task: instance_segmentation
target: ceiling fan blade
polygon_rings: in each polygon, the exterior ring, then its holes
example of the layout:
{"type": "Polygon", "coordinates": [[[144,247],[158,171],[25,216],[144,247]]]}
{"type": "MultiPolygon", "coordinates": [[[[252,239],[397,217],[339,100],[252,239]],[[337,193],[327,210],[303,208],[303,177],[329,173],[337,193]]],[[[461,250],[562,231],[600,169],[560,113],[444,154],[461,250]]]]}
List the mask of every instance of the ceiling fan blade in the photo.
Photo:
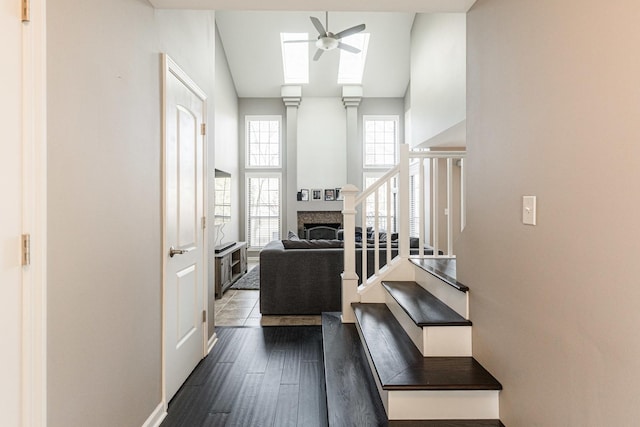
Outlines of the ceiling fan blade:
{"type": "Polygon", "coordinates": [[[337,47],[346,51],[356,54],[361,52],[361,50],[353,46],[340,42],[339,43],[337,47]]]}
{"type": "Polygon", "coordinates": [[[313,58],[314,61],[318,61],[318,60],[322,55],[324,51],[325,50],[319,49],[318,48],[313,58]]]}
{"type": "Polygon", "coordinates": [[[284,43],[314,43],[318,40],[317,39],[315,40],[286,40],[282,42],[284,43]]]}
{"type": "Polygon", "coordinates": [[[323,36],[326,35],[327,31],[319,20],[318,18],[311,16],[310,19],[312,23],[316,29],[319,33],[319,34],[323,36]]]}
{"type": "Polygon", "coordinates": [[[344,30],[336,34],[335,33],[335,38],[338,39],[361,32],[365,29],[365,24],[361,24],[344,30]]]}

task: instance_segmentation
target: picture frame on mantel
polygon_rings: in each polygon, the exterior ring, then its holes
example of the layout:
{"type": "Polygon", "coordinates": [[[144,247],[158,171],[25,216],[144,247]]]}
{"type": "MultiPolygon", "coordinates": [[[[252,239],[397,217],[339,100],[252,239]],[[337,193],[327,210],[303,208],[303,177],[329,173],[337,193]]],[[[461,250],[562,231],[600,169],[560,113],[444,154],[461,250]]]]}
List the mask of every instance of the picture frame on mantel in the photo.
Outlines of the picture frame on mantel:
{"type": "Polygon", "coordinates": [[[312,189],[311,192],[311,199],[315,201],[319,200],[323,200],[323,196],[322,189],[312,189]]]}
{"type": "Polygon", "coordinates": [[[324,200],[327,201],[334,201],[335,199],[335,189],[325,189],[324,192],[324,200]]]}
{"type": "Polygon", "coordinates": [[[335,200],[337,201],[341,201],[343,200],[343,196],[341,192],[341,188],[336,188],[335,191],[335,200]]]}
{"type": "Polygon", "coordinates": [[[301,192],[301,201],[309,201],[309,189],[301,189],[300,194],[301,192]]]}

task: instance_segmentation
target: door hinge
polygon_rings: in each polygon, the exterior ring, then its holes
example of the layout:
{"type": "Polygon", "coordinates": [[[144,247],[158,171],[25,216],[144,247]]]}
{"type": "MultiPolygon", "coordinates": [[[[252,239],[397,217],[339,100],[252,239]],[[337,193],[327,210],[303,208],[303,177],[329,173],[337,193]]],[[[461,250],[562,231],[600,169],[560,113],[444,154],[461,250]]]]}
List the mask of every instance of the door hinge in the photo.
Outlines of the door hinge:
{"type": "Polygon", "coordinates": [[[206,310],[203,310],[202,313],[202,322],[205,323],[207,322],[206,310]]]}
{"type": "Polygon", "coordinates": [[[30,22],[30,0],[22,0],[22,5],[21,9],[22,13],[22,22],[25,23],[30,22]]]}
{"type": "Polygon", "coordinates": [[[22,265],[25,266],[30,265],[30,234],[23,234],[22,237],[22,243],[21,247],[22,251],[22,265]]]}
{"type": "Polygon", "coordinates": [[[201,228],[204,229],[206,228],[206,217],[202,216],[204,217],[201,217],[201,228]]]}
{"type": "Polygon", "coordinates": [[[202,123],[201,126],[201,135],[206,135],[206,123],[202,123]]]}

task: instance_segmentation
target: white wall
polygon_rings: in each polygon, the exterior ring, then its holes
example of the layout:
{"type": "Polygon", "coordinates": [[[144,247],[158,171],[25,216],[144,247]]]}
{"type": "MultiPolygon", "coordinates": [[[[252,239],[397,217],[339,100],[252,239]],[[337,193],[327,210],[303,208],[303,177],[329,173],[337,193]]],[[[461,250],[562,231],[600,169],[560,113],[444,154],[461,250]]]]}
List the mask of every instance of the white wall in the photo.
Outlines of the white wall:
{"type": "Polygon", "coordinates": [[[413,146],[427,142],[427,145],[448,145],[459,146],[464,145],[464,122],[466,115],[466,15],[458,13],[439,13],[437,14],[416,14],[411,34],[411,84],[410,88],[412,125],[411,137],[413,146]]]}
{"type": "Polygon", "coordinates": [[[502,383],[500,415],[507,426],[636,426],[640,417],[638,386],[640,382],[639,285],[640,228],[638,224],[640,169],[640,68],[638,19],[640,3],[633,0],[620,0],[606,5],[575,0],[479,0],[468,15],[468,192],[467,228],[462,236],[458,264],[460,280],[471,287],[471,317],[474,323],[474,354],[502,383]],[[521,196],[530,194],[538,196],[538,226],[521,225],[521,196]]]}
{"type": "Polygon", "coordinates": [[[298,190],[302,188],[311,189],[339,188],[346,184],[347,179],[346,146],[346,113],[341,98],[321,98],[305,97],[300,104],[298,112],[297,177],[298,190]]]}
{"type": "MultiPolygon", "coordinates": [[[[154,11],[146,1],[113,0],[109,2],[97,1],[50,0],[47,5],[48,131],[48,426],[140,426],[161,401],[161,245],[161,75],[160,52],[167,51],[207,94],[213,93],[214,13],[210,12],[154,11]]],[[[208,121],[213,122],[210,108],[208,121]]]]}

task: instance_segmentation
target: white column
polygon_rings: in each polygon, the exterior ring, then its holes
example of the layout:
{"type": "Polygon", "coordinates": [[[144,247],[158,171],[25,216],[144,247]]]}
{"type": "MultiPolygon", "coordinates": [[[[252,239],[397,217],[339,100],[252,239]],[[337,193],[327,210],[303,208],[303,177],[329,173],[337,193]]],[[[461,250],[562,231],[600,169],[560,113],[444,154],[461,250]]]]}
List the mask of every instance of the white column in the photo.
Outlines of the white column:
{"type": "Polygon", "coordinates": [[[346,111],[346,143],[347,148],[346,152],[347,176],[347,182],[356,185],[360,185],[362,178],[362,145],[358,140],[358,108],[362,99],[363,90],[361,86],[344,86],[342,92],[342,98],[346,111]],[[359,168],[354,166],[359,164],[359,168]]]}
{"type": "Polygon", "coordinates": [[[286,153],[285,174],[286,178],[283,184],[283,211],[285,214],[283,221],[283,229],[281,233],[284,239],[289,229],[297,233],[297,164],[298,110],[301,100],[301,86],[281,86],[281,95],[286,108],[286,153]]]}

